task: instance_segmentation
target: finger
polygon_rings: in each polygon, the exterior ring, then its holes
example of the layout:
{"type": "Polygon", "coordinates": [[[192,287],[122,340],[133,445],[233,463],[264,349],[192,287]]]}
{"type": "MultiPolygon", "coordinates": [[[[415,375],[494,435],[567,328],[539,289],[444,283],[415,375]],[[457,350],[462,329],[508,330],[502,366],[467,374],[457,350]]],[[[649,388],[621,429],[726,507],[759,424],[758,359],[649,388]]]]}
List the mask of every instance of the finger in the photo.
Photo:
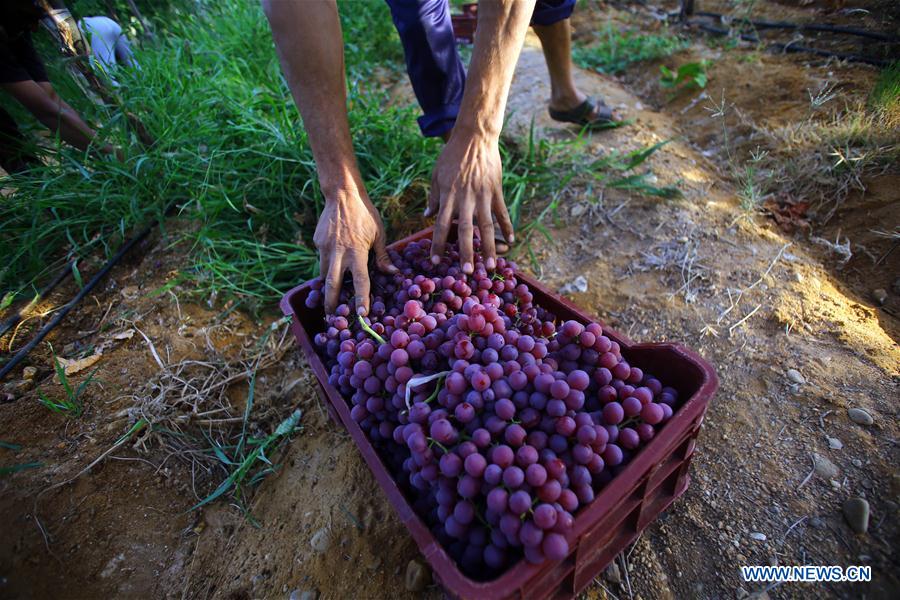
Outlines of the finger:
{"type": "Polygon", "coordinates": [[[509,250],[509,245],[504,242],[500,240],[495,241],[496,252],[501,255],[506,254],[509,250]]]}
{"type": "Polygon", "coordinates": [[[321,248],[319,251],[320,258],[319,271],[319,278],[324,282],[330,266],[330,252],[321,248]]]}
{"type": "Polygon", "coordinates": [[[505,203],[503,198],[502,191],[498,191],[494,196],[493,211],[498,221],[498,225],[506,241],[510,245],[515,242],[515,236],[513,226],[505,203]]]}
{"type": "Polygon", "coordinates": [[[430,217],[438,213],[440,202],[439,203],[440,197],[439,187],[433,178],[429,194],[428,201],[424,214],[425,217],[430,217]]]}
{"type": "Polygon", "coordinates": [[[482,255],[484,260],[484,265],[487,270],[493,270],[496,266],[496,255],[495,236],[490,204],[486,202],[481,202],[478,207],[478,225],[480,234],[482,255]]]}
{"type": "Polygon", "coordinates": [[[350,267],[353,281],[355,297],[354,297],[357,314],[364,316],[368,314],[370,303],[370,282],[368,270],[367,252],[356,251],[351,258],[350,267]]]}
{"type": "Polygon", "coordinates": [[[471,274],[474,270],[474,260],[473,243],[474,229],[473,218],[475,199],[471,196],[467,196],[460,205],[458,217],[458,240],[461,266],[464,273],[471,274]]]}
{"type": "Polygon", "coordinates": [[[325,306],[326,313],[330,314],[334,312],[337,306],[340,294],[343,275],[344,270],[343,265],[343,257],[339,250],[335,250],[333,254],[329,257],[329,268],[325,275],[325,284],[324,288],[325,306]]]}
{"type": "Polygon", "coordinates": [[[438,264],[443,256],[446,242],[452,224],[453,208],[453,200],[452,196],[446,196],[441,204],[434,227],[432,247],[431,248],[431,263],[438,264]]]}
{"type": "Polygon", "coordinates": [[[392,262],[386,248],[386,237],[383,228],[379,228],[375,241],[374,246],[376,267],[383,273],[394,274],[400,271],[392,262]]]}

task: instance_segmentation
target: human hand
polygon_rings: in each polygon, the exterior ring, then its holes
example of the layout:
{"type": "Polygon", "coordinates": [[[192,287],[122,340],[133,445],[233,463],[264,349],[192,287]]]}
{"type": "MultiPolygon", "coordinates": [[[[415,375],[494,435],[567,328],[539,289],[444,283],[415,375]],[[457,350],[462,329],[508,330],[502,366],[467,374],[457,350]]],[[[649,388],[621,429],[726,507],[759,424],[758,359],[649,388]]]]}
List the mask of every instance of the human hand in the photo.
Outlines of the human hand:
{"type": "Polygon", "coordinates": [[[384,228],[380,217],[365,192],[354,189],[341,189],[326,198],[326,204],[320,216],[313,238],[320,255],[320,272],[325,282],[324,291],[325,309],[327,313],[333,313],[337,306],[344,273],[347,269],[351,271],[355,293],[355,303],[358,314],[367,315],[370,304],[370,282],[368,270],[369,250],[374,248],[377,268],[386,273],[396,273],[397,269],[391,262],[386,249],[384,228]]]}
{"type": "Polygon", "coordinates": [[[460,260],[463,272],[470,273],[474,272],[474,252],[473,247],[474,225],[473,219],[477,219],[485,268],[492,270],[496,265],[496,250],[493,219],[494,215],[507,242],[514,243],[514,232],[503,197],[502,186],[502,167],[498,142],[495,138],[481,135],[471,135],[456,130],[436,162],[433,173],[428,207],[425,216],[437,214],[432,246],[432,263],[439,262],[444,252],[449,230],[454,217],[458,218],[458,237],[460,260]]]}

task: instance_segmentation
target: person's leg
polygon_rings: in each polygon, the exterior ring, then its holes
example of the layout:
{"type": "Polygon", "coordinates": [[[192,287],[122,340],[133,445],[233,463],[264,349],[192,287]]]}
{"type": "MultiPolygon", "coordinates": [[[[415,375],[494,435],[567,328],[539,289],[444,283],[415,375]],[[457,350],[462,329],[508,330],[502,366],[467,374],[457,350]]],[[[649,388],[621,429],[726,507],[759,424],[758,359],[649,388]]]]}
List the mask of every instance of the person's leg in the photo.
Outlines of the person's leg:
{"type": "Polygon", "coordinates": [[[446,137],[453,128],[462,98],[465,80],[465,70],[457,50],[450,15],[449,0],[386,0],[403,46],[409,78],[424,115],[419,118],[420,129],[426,137],[446,137]]]}
{"type": "MultiPolygon", "coordinates": [[[[575,0],[538,0],[532,21],[532,26],[541,43],[542,49],[548,69],[551,86],[551,96],[548,108],[555,112],[568,112],[583,106],[588,99],[587,95],[578,89],[574,79],[574,67],[571,54],[571,32],[570,17],[575,5],[575,0]]],[[[608,108],[599,103],[590,108],[583,116],[584,122],[606,120],[612,116],[608,108]]]]}
{"type": "Polygon", "coordinates": [[[39,164],[39,160],[31,150],[24,136],[20,131],[14,119],[7,111],[0,107],[0,166],[10,175],[24,172],[34,166],[39,164]]]}
{"type": "Polygon", "coordinates": [[[565,19],[550,25],[534,25],[533,28],[540,41],[550,77],[551,89],[550,107],[557,110],[569,110],[578,106],[586,99],[586,95],[577,88],[573,74],[573,64],[571,58],[571,33],[569,19],[565,19]]]}

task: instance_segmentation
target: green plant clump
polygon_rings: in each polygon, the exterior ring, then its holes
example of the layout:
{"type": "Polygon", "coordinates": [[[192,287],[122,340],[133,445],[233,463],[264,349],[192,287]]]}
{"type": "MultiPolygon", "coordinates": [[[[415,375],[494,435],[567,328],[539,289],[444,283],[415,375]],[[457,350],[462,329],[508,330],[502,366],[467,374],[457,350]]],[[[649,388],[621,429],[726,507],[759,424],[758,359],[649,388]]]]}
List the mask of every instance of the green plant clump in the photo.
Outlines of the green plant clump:
{"type": "Polygon", "coordinates": [[[868,104],[873,111],[885,120],[885,124],[891,127],[900,127],[900,61],[895,61],[882,70],[869,96],[868,104]]]}
{"type": "Polygon", "coordinates": [[[57,400],[50,398],[40,390],[37,391],[40,403],[53,412],[73,418],[80,417],[84,411],[84,403],[82,399],[83,392],[94,379],[97,369],[93,370],[86,379],[74,388],[69,381],[65,369],[53,351],[51,346],[51,351],[56,374],[63,387],[65,394],[64,398],[57,400]]]}
{"type": "Polygon", "coordinates": [[[708,81],[707,71],[708,65],[708,60],[700,60],[702,61],[682,64],[674,71],[669,69],[663,65],[660,66],[661,77],[660,78],[660,85],[664,88],[671,89],[673,94],[689,89],[701,89],[705,88],[708,81]]]}
{"type": "Polygon", "coordinates": [[[668,33],[654,34],[645,34],[629,32],[623,32],[616,28],[608,25],[601,31],[597,33],[597,41],[593,45],[576,47],[573,53],[573,59],[579,66],[610,74],[622,73],[632,64],[664,58],[683,50],[689,45],[688,40],[668,33]]]}

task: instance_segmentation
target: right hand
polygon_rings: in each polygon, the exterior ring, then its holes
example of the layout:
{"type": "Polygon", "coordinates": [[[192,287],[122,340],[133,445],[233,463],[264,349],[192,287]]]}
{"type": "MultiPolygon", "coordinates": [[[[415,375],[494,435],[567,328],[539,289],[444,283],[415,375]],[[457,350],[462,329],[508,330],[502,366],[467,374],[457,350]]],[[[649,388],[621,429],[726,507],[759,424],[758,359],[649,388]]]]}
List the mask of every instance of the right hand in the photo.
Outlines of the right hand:
{"type": "Polygon", "coordinates": [[[496,265],[496,250],[493,217],[497,218],[500,229],[509,243],[514,243],[514,230],[503,198],[502,183],[502,165],[497,138],[480,134],[472,135],[456,129],[435,164],[428,206],[425,216],[436,215],[432,249],[432,263],[437,264],[443,255],[453,218],[458,218],[458,237],[460,264],[463,272],[469,274],[474,272],[475,262],[473,244],[475,222],[480,233],[485,269],[493,271],[496,265]]]}
{"type": "Polygon", "coordinates": [[[333,313],[337,306],[344,274],[347,269],[351,271],[355,293],[356,313],[364,316],[368,314],[370,303],[370,282],[368,270],[369,249],[374,249],[376,265],[381,272],[393,274],[399,271],[391,262],[386,249],[384,226],[380,217],[364,190],[342,189],[328,196],[313,238],[320,255],[320,273],[324,280],[325,313],[333,313]]]}

